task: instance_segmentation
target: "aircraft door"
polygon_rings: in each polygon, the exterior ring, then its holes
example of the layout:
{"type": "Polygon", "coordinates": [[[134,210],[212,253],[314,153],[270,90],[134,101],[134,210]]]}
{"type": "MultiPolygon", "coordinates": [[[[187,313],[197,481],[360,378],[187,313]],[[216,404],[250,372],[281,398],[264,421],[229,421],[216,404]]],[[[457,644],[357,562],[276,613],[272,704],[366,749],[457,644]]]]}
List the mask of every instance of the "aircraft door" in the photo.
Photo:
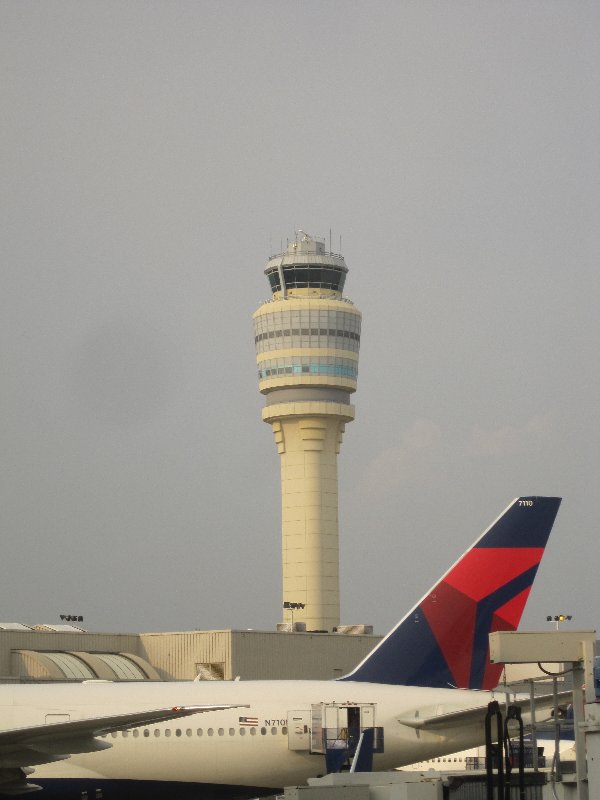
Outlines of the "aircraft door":
{"type": "Polygon", "coordinates": [[[375,726],[374,715],[374,705],[363,705],[361,709],[361,728],[370,728],[375,726]]]}
{"type": "Polygon", "coordinates": [[[298,751],[310,751],[310,738],[311,710],[296,710],[288,712],[288,749],[298,751]]]}
{"type": "Polygon", "coordinates": [[[381,729],[375,728],[375,718],[376,704],[324,703],[312,704],[310,725],[311,733],[311,741],[310,752],[315,753],[324,753],[332,749],[344,749],[351,751],[357,746],[361,733],[366,729],[375,729],[375,752],[383,752],[383,733],[381,729]]]}
{"type": "Polygon", "coordinates": [[[357,746],[360,738],[361,728],[365,726],[362,721],[361,708],[358,706],[348,706],[346,712],[346,721],[345,738],[351,751],[353,751],[357,746]]]}

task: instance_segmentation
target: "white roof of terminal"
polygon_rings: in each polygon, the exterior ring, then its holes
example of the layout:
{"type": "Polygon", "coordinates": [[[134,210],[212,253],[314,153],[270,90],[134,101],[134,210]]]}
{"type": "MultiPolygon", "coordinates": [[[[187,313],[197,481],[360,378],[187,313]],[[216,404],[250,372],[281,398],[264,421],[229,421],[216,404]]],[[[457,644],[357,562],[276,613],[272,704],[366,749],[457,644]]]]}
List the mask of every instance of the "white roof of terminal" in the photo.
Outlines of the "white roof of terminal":
{"type": "Polygon", "coordinates": [[[31,627],[20,623],[16,623],[0,623],[0,630],[12,630],[25,631],[29,631],[33,630],[31,627]]]}
{"type": "Polygon", "coordinates": [[[33,627],[32,630],[34,630],[42,632],[47,631],[57,632],[86,633],[85,629],[73,625],[67,624],[41,624],[33,627]]]}

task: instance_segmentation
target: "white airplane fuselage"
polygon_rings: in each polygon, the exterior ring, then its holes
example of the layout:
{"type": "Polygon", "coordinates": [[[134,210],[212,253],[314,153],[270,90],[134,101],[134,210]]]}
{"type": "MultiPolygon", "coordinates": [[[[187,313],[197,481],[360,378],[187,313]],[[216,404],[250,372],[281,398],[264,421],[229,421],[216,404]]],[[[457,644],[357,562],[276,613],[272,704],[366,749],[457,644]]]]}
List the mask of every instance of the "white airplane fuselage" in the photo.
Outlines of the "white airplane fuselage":
{"type": "Polygon", "coordinates": [[[40,724],[69,716],[71,720],[128,711],[201,704],[238,704],[249,707],[194,714],[188,718],[105,736],[113,748],[94,753],[74,754],[68,760],[37,766],[31,780],[42,783],[47,779],[71,780],[85,778],[120,781],[181,782],[208,785],[273,788],[304,783],[308,778],[325,774],[324,755],[289,749],[289,728],[293,712],[310,711],[312,704],[374,705],[374,725],[384,729],[384,752],[374,757],[374,770],[385,770],[474,746],[483,742],[483,725],[459,726],[443,733],[421,732],[398,721],[402,718],[429,716],[486,705],[493,696],[488,692],[396,686],[346,681],[236,681],[232,682],[200,682],[154,683],[6,686],[0,687],[0,724],[3,729],[40,724]]]}

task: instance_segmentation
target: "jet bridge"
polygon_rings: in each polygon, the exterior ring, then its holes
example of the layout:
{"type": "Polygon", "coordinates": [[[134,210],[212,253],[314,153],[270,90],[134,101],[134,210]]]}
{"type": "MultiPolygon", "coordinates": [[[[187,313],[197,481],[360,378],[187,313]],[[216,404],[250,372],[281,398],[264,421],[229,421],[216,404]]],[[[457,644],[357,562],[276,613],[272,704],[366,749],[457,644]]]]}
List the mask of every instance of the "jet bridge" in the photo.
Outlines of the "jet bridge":
{"type": "Polygon", "coordinates": [[[491,663],[568,663],[573,676],[573,703],[576,767],[576,784],[573,794],[566,783],[557,784],[552,787],[554,799],[558,797],[556,790],[559,786],[563,799],[596,800],[600,783],[600,718],[594,683],[594,646],[596,638],[596,630],[574,631],[560,631],[554,632],[533,632],[499,631],[489,634],[490,658],[491,663]]]}

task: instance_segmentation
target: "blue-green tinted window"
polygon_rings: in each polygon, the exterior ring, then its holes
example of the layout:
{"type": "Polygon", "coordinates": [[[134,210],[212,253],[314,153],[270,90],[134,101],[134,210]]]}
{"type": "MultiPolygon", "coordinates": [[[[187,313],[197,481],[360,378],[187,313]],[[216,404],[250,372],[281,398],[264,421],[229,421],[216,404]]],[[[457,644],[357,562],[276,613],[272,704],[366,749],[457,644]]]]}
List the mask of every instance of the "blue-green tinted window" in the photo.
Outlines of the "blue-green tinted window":
{"type": "Polygon", "coordinates": [[[356,362],[346,358],[336,358],[328,359],[324,357],[315,359],[313,358],[296,356],[286,359],[272,359],[262,362],[258,371],[259,380],[287,374],[296,375],[308,374],[350,378],[356,380],[358,371],[358,366],[356,362]]]}

